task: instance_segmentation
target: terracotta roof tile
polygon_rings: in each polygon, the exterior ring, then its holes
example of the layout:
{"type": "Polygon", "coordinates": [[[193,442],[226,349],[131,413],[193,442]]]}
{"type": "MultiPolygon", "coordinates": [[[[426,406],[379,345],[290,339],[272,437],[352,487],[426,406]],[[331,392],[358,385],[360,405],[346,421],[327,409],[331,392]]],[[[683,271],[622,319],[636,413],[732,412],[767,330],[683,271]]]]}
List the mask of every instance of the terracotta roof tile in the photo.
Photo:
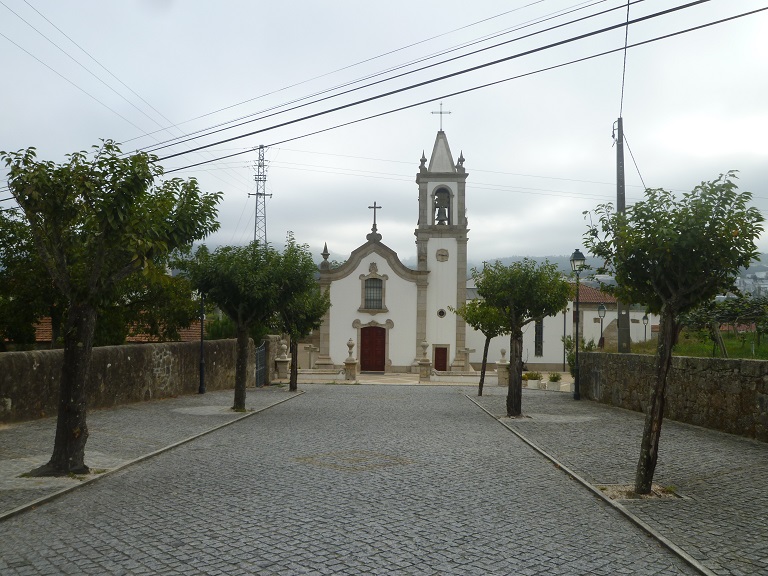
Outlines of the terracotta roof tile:
{"type": "MultiPolygon", "coordinates": [[[[41,343],[50,343],[52,338],[52,329],[50,317],[44,317],[35,325],[36,337],[36,342],[41,343]]],[[[197,320],[191,324],[189,328],[184,328],[179,330],[179,341],[188,342],[199,341],[200,337],[200,322],[197,320]]],[[[158,341],[157,338],[146,335],[127,336],[126,342],[137,343],[151,342],[158,341]]]]}
{"type": "Polygon", "coordinates": [[[616,303],[617,299],[613,296],[593,287],[579,283],[579,299],[581,303],[592,303],[596,304],[603,303],[607,304],[610,303],[616,303]]]}

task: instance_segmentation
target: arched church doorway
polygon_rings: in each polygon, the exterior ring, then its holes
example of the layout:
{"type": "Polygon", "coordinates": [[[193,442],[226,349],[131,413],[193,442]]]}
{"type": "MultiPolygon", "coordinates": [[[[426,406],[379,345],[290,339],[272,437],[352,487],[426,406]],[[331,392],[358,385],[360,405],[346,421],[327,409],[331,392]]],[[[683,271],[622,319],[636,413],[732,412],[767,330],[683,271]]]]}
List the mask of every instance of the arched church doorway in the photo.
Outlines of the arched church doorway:
{"type": "Polygon", "coordinates": [[[386,350],[386,329],[382,327],[371,326],[361,328],[360,364],[361,371],[379,372],[385,372],[386,350]]]}

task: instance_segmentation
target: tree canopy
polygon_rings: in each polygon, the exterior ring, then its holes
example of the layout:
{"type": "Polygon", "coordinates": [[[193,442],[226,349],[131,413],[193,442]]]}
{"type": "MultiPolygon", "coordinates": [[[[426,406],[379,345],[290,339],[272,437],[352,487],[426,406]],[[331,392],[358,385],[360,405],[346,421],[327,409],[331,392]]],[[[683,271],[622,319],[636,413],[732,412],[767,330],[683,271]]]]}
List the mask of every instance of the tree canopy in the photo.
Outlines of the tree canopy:
{"type": "Polygon", "coordinates": [[[281,294],[282,298],[278,310],[278,328],[290,336],[291,367],[289,390],[293,391],[297,390],[298,368],[298,340],[319,327],[325,314],[330,307],[330,293],[321,290],[315,278],[316,266],[307,245],[297,245],[293,237],[290,233],[282,258],[281,281],[282,279],[281,294]]]}
{"type": "Polygon", "coordinates": [[[271,323],[276,312],[280,293],[280,273],[281,255],[269,245],[253,242],[245,246],[221,246],[211,253],[206,246],[199,247],[193,258],[179,263],[197,290],[203,294],[209,303],[213,303],[234,322],[237,341],[237,356],[233,410],[245,410],[249,332],[255,327],[267,326],[271,323]]]}
{"type": "Polygon", "coordinates": [[[566,307],[572,292],[570,285],[559,271],[557,266],[546,261],[538,265],[534,260],[527,258],[506,266],[497,261],[493,264],[485,263],[481,271],[474,269],[472,273],[479,294],[488,305],[496,309],[503,320],[502,333],[510,333],[510,370],[507,403],[507,415],[512,416],[521,415],[522,381],[522,349],[523,327],[533,321],[558,313],[566,307]]]}
{"type": "Polygon", "coordinates": [[[452,311],[465,320],[466,323],[476,330],[481,332],[485,336],[480,379],[478,386],[478,396],[482,396],[484,380],[487,366],[487,358],[490,341],[495,337],[499,336],[505,333],[505,320],[498,308],[491,306],[483,299],[477,298],[464,303],[456,309],[449,307],[452,311]]]}
{"type": "Polygon", "coordinates": [[[681,315],[733,288],[740,268],[745,267],[758,256],[755,240],[762,231],[763,217],[757,209],[749,206],[752,195],[748,192],[737,193],[735,172],[729,172],[710,182],[703,182],[692,191],[678,198],[671,192],[661,189],[646,189],[645,199],[629,207],[624,214],[615,213],[611,204],[599,205],[595,211],[599,223],[590,225],[584,237],[588,249],[605,263],[597,272],[613,275],[617,285],[605,287],[622,301],[641,304],[661,316],[655,367],[655,382],[652,388],[636,475],[635,491],[642,494],[649,493],[657,460],[667,378],[673,348],[679,333],[681,315]]]}
{"type": "Polygon", "coordinates": [[[84,449],[87,437],[85,386],[89,368],[98,308],[114,302],[119,284],[133,274],[142,272],[151,262],[204,237],[218,228],[216,207],[221,197],[220,193],[202,193],[194,179],[184,180],[176,178],[161,181],[163,170],[149,154],[123,155],[115,142],[108,140],[94,147],[92,153],[78,152],[68,155],[66,162],[38,161],[34,148],[13,152],[0,152],[8,171],[8,185],[23,214],[23,219],[42,265],[60,294],[65,307],[63,328],[64,352],[56,435],[52,459],[35,474],[60,474],[89,471],[84,462],[84,449]]]}
{"type": "Polygon", "coordinates": [[[199,249],[194,258],[179,264],[189,276],[194,286],[211,302],[215,303],[235,324],[238,343],[238,356],[236,372],[234,409],[245,410],[245,393],[249,335],[254,328],[273,327],[284,331],[292,337],[292,344],[318,324],[329,304],[327,295],[319,293],[314,276],[316,269],[307,246],[298,244],[290,233],[282,253],[271,246],[254,242],[246,246],[227,246],[218,248],[212,253],[204,246],[199,249]]]}

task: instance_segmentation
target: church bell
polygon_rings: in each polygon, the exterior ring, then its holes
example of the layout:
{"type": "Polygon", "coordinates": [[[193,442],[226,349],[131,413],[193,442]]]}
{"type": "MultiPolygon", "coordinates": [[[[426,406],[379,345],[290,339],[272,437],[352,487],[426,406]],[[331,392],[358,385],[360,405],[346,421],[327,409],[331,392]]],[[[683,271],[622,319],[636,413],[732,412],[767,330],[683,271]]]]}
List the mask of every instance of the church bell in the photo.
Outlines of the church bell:
{"type": "Polygon", "coordinates": [[[447,212],[447,211],[445,207],[439,207],[437,213],[437,224],[440,225],[446,225],[448,221],[447,212]]]}

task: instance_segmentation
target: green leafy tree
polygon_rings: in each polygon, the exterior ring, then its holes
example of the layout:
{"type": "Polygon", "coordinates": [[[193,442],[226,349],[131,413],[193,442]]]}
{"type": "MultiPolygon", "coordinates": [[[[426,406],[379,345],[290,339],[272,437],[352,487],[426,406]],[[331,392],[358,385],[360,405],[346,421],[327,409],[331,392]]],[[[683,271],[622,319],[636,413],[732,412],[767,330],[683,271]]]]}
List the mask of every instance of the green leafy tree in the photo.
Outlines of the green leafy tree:
{"type": "Polygon", "coordinates": [[[32,473],[38,475],[58,475],[89,472],[84,460],[84,450],[88,435],[85,387],[89,370],[98,309],[116,299],[116,287],[128,277],[142,270],[152,261],[202,238],[218,228],[215,209],[221,194],[202,194],[195,180],[170,179],[157,183],[163,172],[153,157],[143,153],[124,156],[113,141],[105,141],[89,155],[84,152],[71,153],[63,164],[37,160],[35,148],[14,152],[0,152],[7,167],[9,188],[20,207],[42,264],[61,295],[66,309],[62,329],[64,353],[53,454],[49,462],[32,473]]]}
{"type": "Polygon", "coordinates": [[[713,344],[713,358],[718,351],[723,358],[728,358],[728,353],[725,344],[723,340],[720,328],[724,320],[726,313],[725,309],[715,301],[702,302],[694,308],[686,312],[680,314],[680,327],[686,327],[690,331],[705,332],[713,344]]]}
{"type": "Polygon", "coordinates": [[[96,325],[95,345],[116,345],[124,343],[128,336],[146,336],[160,341],[179,340],[179,329],[189,327],[191,323],[199,317],[199,305],[194,295],[192,286],[188,278],[181,276],[172,276],[168,273],[165,262],[147,264],[142,273],[129,276],[116,287],[116,298],[100,308],[96,325]]]}
{"type": "Polygon", "coordinates": [[[546,261],[539,265],[533,260],[527,258],[521,261],[505,266],[498,261],[492,264],[485,263],[481,272],[475,269],[471,272],[479,294],[490,306],[495,308],[504,321],[503,332],[510,334],[510,367],[509,384],[506,405],[508,416],[521,416],[522,386],[522,351],[523,327],[537,319],[556,314],[566,307],[572,292],[570,284],[564,279],[557,266],[546,261]]]}
{"type": "Polygon", "coordinates": [[[229,246],[219,247],[212,254],[205,245],[200,247],[193,258],[179,263],[179,267],[186,273],[197,290],[204,294],[207,302],[215,304],[234,323],[237,342],[237,353],[233,410],[245,411],[248,352],[251,330],[268,326],[273,320],[279,299],[280,254],[269,245],[253,242],[245,246],[229,246]]]}
{"type": "Polygon", "coordinates": [[[598,223],[590,225],[585,236],[585,242],[590,251],[605,262],[599,272],[613,275],[617,286],[605,287],[622,301],[643,304],[652,312],[661,315],[654,372],[655,376],[647,412],[635,482],[635,491],[639,494],[650,493],[658,455],[658,445],[663,417],[667,377],[671,362],[672,350],[680,331],[681,315],[731,289],[740,269],[759,256],[754,242],[762,230],[763,217],[757,209],[749,206],[751,193],[738,193],[734,173],[730,172],[710,182],[704,182],[678,199],[670,192],[660,189],[646,189],[645,199],[628,208],[625,214],[617,214],[609,203],[597,207],[598,223]]]}
{"type": "Polygon", "coordinates": [[[58,321],[60,315],[56,314],[56,308],[61,299],[39,257],[29,228],[19,208],[0,211],[0,351],[6,350],[6,341],[12,343],[16,350],[35,347],[35,324],[44,316],[55,314],[58,321]]]}
{"type": "Polygon", "coordinates": [[[298,369],[298,343],[300,339],[319,327],[325,314],[330,307],[330,294],[326,291],[321,291],[315,279],[317,268],[307,245],[298,245],[290,232],[281,259],[279,304],[277,310],[278,328],[290,336],[291,368],[289,382],[289,391],[297,391],[298,369]]]}
{"type": "Polygon", "coordinates": [[[487,358],[490,343],[492,339],[505,333],[504,328],[504,319],[501,315],[498,309],[490,305],[483,299],[475,299],[464,303],[457,309],[450,307],[448,308],[466,321],[465,322],[476,330],[482,333],[485,337],[480,378],[478,386],[478,396],[482,396],[485,376],[487,368],[487,358]]]}

